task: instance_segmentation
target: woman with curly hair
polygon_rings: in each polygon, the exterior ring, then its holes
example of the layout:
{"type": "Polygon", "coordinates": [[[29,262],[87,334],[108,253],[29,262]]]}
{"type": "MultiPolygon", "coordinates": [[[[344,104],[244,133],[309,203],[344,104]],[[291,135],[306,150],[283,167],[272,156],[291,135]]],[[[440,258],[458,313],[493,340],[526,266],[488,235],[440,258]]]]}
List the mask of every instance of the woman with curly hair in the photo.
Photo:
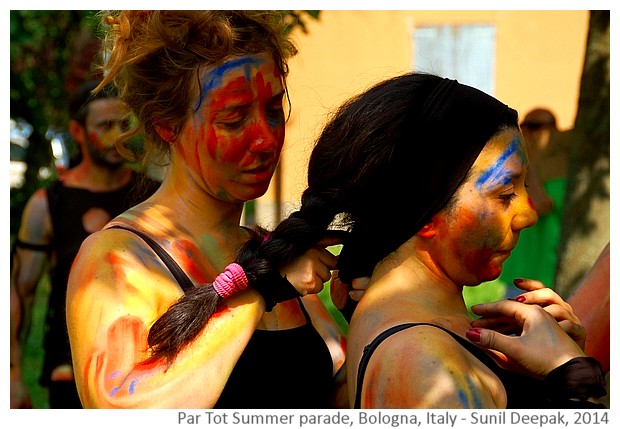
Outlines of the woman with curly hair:
{"type": "MultiPolygon", "coordinates": [[[[113,82],[119,89],[120,97],[138,121],[127,137],[143,131],[148,152],[167,154],[170,162],[160,189],[150,198],[117,217],[83,244],[74,264],[68,285],[67,318],[78,389],[84,408],[322,408],[347,405],[343,387],[344,337],[317,294],[329,278],[337,260],[325,247],[335,239],[318,240],[283,264],[264,264],[258,268],[263,280],[258,282],[232,262],[240,245],[254,233],[240,225],[244,203],[263,195],[267,190],[284,144],[287,62],[297,51],[286,35],[286,22],[282,13],[262,11],[119,11],[107,15],[106,56],[103,85],[113,82]],[[175,320],[158,320],[171,306],[177,310],[175,320]],[[172,306],[182,296],[183,303],[172,306]]],[[[260,242],[269,245],[268,237],[260,242]]]]}

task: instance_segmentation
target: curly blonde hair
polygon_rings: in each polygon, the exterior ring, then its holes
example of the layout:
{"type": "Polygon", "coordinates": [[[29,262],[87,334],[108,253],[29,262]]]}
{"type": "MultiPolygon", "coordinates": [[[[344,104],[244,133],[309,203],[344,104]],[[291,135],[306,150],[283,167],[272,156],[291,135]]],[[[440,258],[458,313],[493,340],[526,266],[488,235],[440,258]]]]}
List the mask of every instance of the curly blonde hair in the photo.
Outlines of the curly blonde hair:
{"type": "MultiPolygon", "coordinates": [[[[120,98],[137,119],[137,124],[124,136],[128,138],[144,131],[146,155],[156,150],[168,154],[169,146],[156,131],[156,125],[164,125],[172,130],[173,136],[178,134],[192,110],[191,100],[200,89],[199,72],[202,67],[216,65],[227,57],[271,53],[282,76],[284,87],[288,69],[287,61],[297,53],[297,49],[288,36],[288,25],[285,13],[277,11],[228,11],[224,10],[198,11],[161,10],[157,11],[113,11],[102,14],[106,32],[103,42],[103,78],[99,89],[112,82],[118,87],[120,98]]],[[[124,144],[119,150],[130,159],[137,159],[124,144]]]]}

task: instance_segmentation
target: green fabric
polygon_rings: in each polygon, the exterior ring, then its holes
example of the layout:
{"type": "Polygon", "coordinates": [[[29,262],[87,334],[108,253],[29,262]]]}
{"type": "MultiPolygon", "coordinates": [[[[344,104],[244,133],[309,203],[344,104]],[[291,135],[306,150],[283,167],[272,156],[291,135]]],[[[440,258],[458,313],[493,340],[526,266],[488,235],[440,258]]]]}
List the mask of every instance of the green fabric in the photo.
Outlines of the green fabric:
{"type": "Polygon", "coordinates": [[[520,238],[518,244],[504,265],[500,280],[509,285],[513,292],[520,293],[513,285],[513,278],[528,278],[538,280],[544,283],[547,287],[554,288],[554,284],[557,262],[557,255],[566,186],[566,178],[557,178],[545,181],[544,186],[547,193],[553,201],[554,208],[552,212],[540,217],[537,224],[533,227],[521,231],[520,238]]]}

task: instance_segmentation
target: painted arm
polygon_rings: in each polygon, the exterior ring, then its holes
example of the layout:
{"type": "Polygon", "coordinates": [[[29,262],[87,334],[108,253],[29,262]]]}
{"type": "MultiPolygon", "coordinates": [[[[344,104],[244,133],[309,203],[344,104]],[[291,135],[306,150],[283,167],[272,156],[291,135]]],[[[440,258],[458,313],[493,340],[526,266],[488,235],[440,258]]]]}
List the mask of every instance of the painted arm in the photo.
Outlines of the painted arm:
{"type": "Polygon", "coordinates": [[[332,399],[332,406],[335,408],[351,408],[348,402],[346,372],[345,367],[346,340],[345,336],[317,294],[311,294],[302,298],[303,303],[312,319],[312,323],[328,346],[333,362],[333,373],[336,383],[332,399]]]}
{"type": "Polygon", "coordinates": [[[70,274],[67,301],[67,319],[77,385],[84,408],[210,408],[214,406],[236,362],[243,351],[264,311],[264,304],[255,291],[247,290],[227,299],[221,311],[215,314],[196,339],[185,347],[169,368],[164,361],[152,361],[147,344],[148,328],[182,294],[178,284],[149,248],[142,242],[119,231],[104,230],[91,235],[83,244],[70,274]]]}
{"type": "Polygon", "coordinates": [[[586,354],[594,357],[601,363],[604,372],[608,372],[610,368],[610,244],[608,243],[601,253],[593,266],[579,284],[572,295],[567,300],[580,319],[587,332],[585,347],[586,354]]]}

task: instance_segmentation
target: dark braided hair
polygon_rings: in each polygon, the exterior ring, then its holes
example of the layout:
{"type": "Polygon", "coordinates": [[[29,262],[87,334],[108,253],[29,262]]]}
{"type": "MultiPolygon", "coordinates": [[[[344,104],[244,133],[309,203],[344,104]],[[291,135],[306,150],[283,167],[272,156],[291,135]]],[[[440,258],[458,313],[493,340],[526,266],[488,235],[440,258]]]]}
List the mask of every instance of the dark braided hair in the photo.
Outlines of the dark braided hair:
{"type": "MultiPolygon", "coordinates": [[[[266,240],[267,231],[257,227],[239,251],[236,260],[244,269],[250,285],[264,296],[278,287],[279,269],[307,251],[332,231],[345,231],[342,250],[338,262],[339,276],[346,283],[357,277],[370,275],[375,265],[418,232],[430,217],[451,203],[452,197],[465,178],[481,150],[492,137],[508,127],[518,128],[518,116],[516,112],[494,98],[478,90],[449,79],[427,74],[410,73],[381,82],[343,104],[323,130],[312,152],[308,168],[308,188],[303,192],[301,207],[278,225],[266,240]]],[[[216,293],[207,285],[188,292],[157,321],[149,336],[149,344],[155,352],[172,360],[180,349],[198,335],[219,303],[216,297],[211,304],[204,303],[216,293]],[[177,325],[169,330],[167,325],[177,325]]],[[[267,309],[273,303],[266,299],[267,309]]]]}
{"type": "MultiPolygon", "coordinates": [[[[329,216],[319,217],[314,215],[318,211],[304,208],[292,214],[282,222],[271,232],[259,226],[250,229],[250,237],[239,249],[235,261],[243,267],[250,286],[257,290],[264,298],[268,312],[276,303],[294,298],[299,293],[279,274],[279,269],[303,254],[318,243],[325,235],[330,221],[329,216]]],[[[193,287],[188,291],[161,316],[157,320],[150,329],[148,336],[148,343],[154,359],[165,359],[170,365],[182,348],[195,339],[216,311],[222,300],[211,283],[193,287]]]]}

